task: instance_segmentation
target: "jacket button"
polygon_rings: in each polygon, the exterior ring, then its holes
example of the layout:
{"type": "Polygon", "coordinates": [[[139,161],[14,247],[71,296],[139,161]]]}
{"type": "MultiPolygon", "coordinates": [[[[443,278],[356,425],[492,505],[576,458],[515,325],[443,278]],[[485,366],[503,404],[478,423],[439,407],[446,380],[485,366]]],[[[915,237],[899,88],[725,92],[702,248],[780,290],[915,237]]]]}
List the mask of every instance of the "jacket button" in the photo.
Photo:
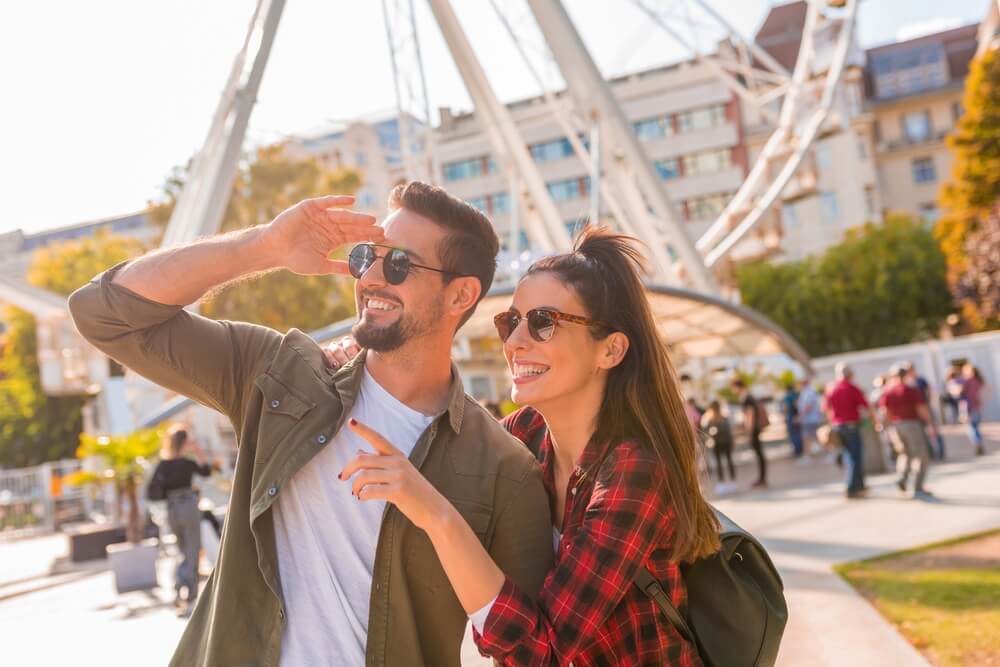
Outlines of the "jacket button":
{"type": "Polygon", "coordinates": [[[267,492],[269,496],[275,496],[277,493],[277,486],[275,485],[271,485],[273,486],[269,488],[267,492]]]}
{"type": "Polygon", "coordinates": [[[280,401],[276,399],[270,402],[270,406],[273,410],[274,409],[278,408],[280,405],[280,401]]]}
{"type": "Polygon", "coordinates": [[[316,442],[321,445],[325,444],[327,440],[327,438],[325,434],[321,434],[316,437],[316,442]]]}

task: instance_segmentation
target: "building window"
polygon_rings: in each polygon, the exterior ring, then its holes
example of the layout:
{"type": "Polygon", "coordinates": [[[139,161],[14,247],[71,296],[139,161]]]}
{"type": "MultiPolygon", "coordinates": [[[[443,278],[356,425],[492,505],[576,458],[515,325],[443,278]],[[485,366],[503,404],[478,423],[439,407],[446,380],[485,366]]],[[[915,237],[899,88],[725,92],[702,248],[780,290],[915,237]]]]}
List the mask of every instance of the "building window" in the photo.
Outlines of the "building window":
{"type": "Polygon", "coordinates": [[[936,223],[940,215],[940,211],[935,203],[931,202],[932,203],[924,203],[919,205],[918,210],[920,216],[927,222],[932,224],[936,223]]]}
{"type": "Polygon", "coordinates": [[[499,192],[491,195],[491,212],[494,214],[508,214],[510,211],[510,194],[507,192],[499,192]]]}
{"type": "Polygon", "coordinates": [[[869,59],[870,68],[873,73],[876,97],[883,99],[906,95],[943,86],[948,82],[948,68],[944,45],[940,43],[927,43],[906,48],[890,47],[883,51],[872,54],[869,59]]]}
{"type": "Polygon", "coordinates": [[[829,144],[825,142],[817,144],[815,152],[817,166],[820,170],[827,171],[831,169],[833,165],[832,152],[829,144]]]}
{"type": "Polygon", "coordinates": [[[839,206],[835,192],[821,192],[821,203],[823,218],[826,223],[835,223],[839,221],[840,217],[839,206]]]}
{"type": "Polygon", "coordinates": [[[956,124],[960,120],[964,113],[964,109],[961,101],[957,101],[952,103],[951,108],[953,120],[956,124]]]}
{"type": "Polygon", "coordinates": [[[365,188],[360,191],[358,198],[358,203],[362,209],[371,209],[375,208],[376,203],[374,195],[369,189],[365,188]]]}
{"type": "Polygon", "coordinates": [[[510,247],[512,232],[509,231],[501,235],[502,249],[505,251],[518,253],[522,251],[530,248],[530,243],[527,235],[524,230],[519,230],[518,237],[516,241],[517,245],[514,249],[510,247]]]}
{"type": "Polygon", "coordinates": [[[785,204],[782,208],[782,214],[784,226],[785,229],[791,229],[798,228],[800,225],[797,210],[794,204],[785,204]]]}
{"type": "Polygon", "coordinates": [[[717,150],[709,151],[683,156],[683,169],[685,176],[716,173],[731,166],[731,155],[729,149],[721,149],[717,150]]]}
{"type": "Polygon", "coordinates": [[[489,206],[488,205],[488,198],[484,196],[485,197],[478,197],[467,199],[466,202],[470,205],[476,208],[484,213],[488,213],[489,206]]]}
{"type": "Polygon", "coordinates": [[[655,139],[673,134],[671,119],[669,115],[665,115],[641,120],[633,123],[633,127],[637,137],[642,140],[655,139]]]}
{"type": "Polygon", "coordinates": [[[870,185],[864,187],[864,196],[866,213],[866,217],[873,218],[877,217],[874,194],[874,188],[870,185]]]}
{"type": "Polygon", "coordinates": [[[590,178],[589,177],[576,178],[554,181],[546,183],[546,187],[554,201],[558,202],[576,199],[589,195],[589,184],[590,178]]]}
{"type": "Polygon", "coordinates": [[[653,163],[661,179],[665,180],[669,180],[680,176],[679,158],[666,158],[668,159],[660,160],[653,163]]]}
{"type": "Polygon", "coordinates": [[[920,158],[912,160],[912,169],[913,179],[915,183],[932,183],[936,181],[936,170],[933,158],[920,158]]]}
{"type": "Polygon", "coordinates": [[[732,197],[732,193],[719,193],[710,195],[689,199],[687,203],[688,214],[691,220],[699,221],[713,219],[720,215],[732,197]]]}
{"type": "Polygon", "coordinates": [[[447,181],[454,181],[477,177],[496,171],[496,166],[494,160],[488,156],[477,157],[443,164],[444,179],[447,181]]]}
{"type": "Polygon", "coordinates": [[[926,141],[930,138],[931,130],[929,112],[927,110],[907,113],[902,116],[903,135],[908,142],[921,142],[926,141]]]}
{"type": "Polygon", "coordinates": [[[563,137],[558,139],[529,145],[529,149],[534,160],[540,162],[562,159],[573,155],[573,150],[570,142],[567,138],[563,137]]]}
{"type": "Polygon", "coordinates": [[[679,132],[687,132],[715,127],[723,124],[726,120],[725,107],[722,103],[712,106],[682,112],[678,114],[678,122],[679,132]]]}

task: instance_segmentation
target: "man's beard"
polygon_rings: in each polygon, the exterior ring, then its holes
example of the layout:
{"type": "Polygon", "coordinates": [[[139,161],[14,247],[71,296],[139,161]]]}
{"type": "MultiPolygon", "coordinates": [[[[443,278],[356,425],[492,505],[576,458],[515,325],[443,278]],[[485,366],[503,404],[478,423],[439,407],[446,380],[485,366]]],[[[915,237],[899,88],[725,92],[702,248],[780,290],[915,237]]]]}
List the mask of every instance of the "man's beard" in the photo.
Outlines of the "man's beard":
{"type": "Polygon", "coordinates": [[[405,313],[393,323],[383,326],[361,319],[352,327],[352,335],[357,343],[363,348],[382,353],[395,351],[413,339],[425,335],[436,326],[440,326],[440,321],[443,311],[443,305],[442,300],[437,300],[431,305],[425,317],[417,319],[405,313]]]}

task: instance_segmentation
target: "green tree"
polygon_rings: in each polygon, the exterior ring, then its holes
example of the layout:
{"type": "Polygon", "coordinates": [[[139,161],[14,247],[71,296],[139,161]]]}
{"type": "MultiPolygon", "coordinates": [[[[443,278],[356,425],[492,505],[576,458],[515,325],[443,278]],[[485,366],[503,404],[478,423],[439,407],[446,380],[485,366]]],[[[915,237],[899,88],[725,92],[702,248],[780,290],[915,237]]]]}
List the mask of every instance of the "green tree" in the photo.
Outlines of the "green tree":
{"type": "Polygon", "coordinates": [[[777,264],[755,263],[737,269],[737,279],[744,303],[769,317],[795,337],[811,355],[824,355],[904,343],[935,335],[942,321],[952,311],[944,257],[933,235],[921,223],[907,216],[889,215],[883,225],[869,224],[849,231],[844,241],[828,249],[823,255],[796,262],[777,264]]]}
{"type": "MultiPolygon", "coordinates": [[[[209,317],[254,322],[283,331],[293,327],[309,331],[348,317],[354,313],[353,291],[349,281],[332,276],[298,276],[286,271],[274,271],[234,283],[208,296],[202,306],[202,313],[209,317]]],[[[240,165],[222,223],[222,231],[232,231],[267,223],[288,207],[303,199],[333,193],[352,194],[361,183],[358,173],[348,170],[328,171],[316,159],[294,160],[288,157],[281,146],[268,146],[260,149],[240,165]]],[[[163,226],[168,221],[185,176],[185,171],[177,169],[173,172],[164,189],[164,201],[150,206],[150,218],[163,226]]]]}
{"type": "Polygon", "coordinates": [[[959,276],[955,285],[956,297],[964,312],[970,313],[979,329],[1000,329],[1000,201],[988,216],[980,222],[977,229],[969,234],[965,244],[966,269],[959,276]]]}
{"type": "MultiPolygon", "coordinates": [[[[81,410],[87,396],[48,396],[42,390],[39,371],[35,317],[22,310],[10,306],[6,313],[7,331],[0,355],[0,466],[21,467],[73,456],[82,427],[81,410]]],[[[101,233],[92,238],[55,244],[36,251],[28,271],[28,282],[65,296],[101,271],[142,252],[143,248],[138,241],[101,233]]]]}
{"type": "Polygon", "coordinates": [[[949,281],[959,298],[964,318],[977,330],[997,325],[996,320],[984,315],[977,307],[978,301],[961,297],[959,284],[961,277],[969,272],[968,238],[979,229],[1000,197],[1000,51],[989,51],[973,61],[965,84],[964,113],[948,142],[954,155],[951,180],[942,188],[940,199],[942,214],[935,231],[947,259],[949,281]]]}

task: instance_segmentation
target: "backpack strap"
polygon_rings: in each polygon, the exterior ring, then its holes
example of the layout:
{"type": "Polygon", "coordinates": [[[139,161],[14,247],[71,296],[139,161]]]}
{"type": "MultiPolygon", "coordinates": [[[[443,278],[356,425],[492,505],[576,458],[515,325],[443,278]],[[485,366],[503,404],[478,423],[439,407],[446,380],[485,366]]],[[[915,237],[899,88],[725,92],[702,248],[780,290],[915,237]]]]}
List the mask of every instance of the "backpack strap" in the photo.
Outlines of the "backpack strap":
{"type": "Polygon", "coordinates": [[[649,571],[646,567],[641,567],[634,580],[634,584],[650,599],[659,607],[668,621],[686,641],[694,643],[693,635],[688,624],[666,594],[660,583],[649,571]]]}

